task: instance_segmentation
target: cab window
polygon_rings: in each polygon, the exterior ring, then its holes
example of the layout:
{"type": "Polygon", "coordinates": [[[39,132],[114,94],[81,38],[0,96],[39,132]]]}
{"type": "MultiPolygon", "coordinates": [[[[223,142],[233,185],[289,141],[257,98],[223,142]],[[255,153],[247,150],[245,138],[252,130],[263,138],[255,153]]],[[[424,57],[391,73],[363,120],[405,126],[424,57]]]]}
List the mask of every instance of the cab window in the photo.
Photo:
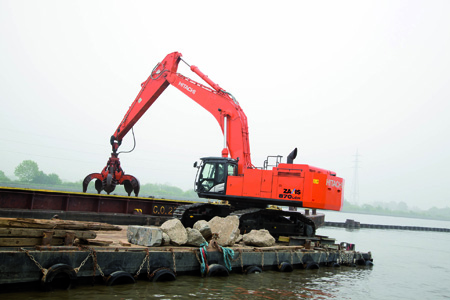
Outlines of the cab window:
{"type": "Polygon", "coordinates": [[[228,167],[228,175],[231,176],[236,176],[237,174],[237,166],[233,164],[229,164],[228,167]]]}

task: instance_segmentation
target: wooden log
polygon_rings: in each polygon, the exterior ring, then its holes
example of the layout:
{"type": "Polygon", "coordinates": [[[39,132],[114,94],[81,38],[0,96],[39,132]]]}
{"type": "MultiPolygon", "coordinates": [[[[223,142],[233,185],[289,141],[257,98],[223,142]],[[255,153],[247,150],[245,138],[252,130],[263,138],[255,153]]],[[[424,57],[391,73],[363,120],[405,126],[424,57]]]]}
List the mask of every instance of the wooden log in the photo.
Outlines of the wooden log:
{"type": "Polygon", "coordinates": [[[92,222],[75,221],[67,220],[60,220],[56,219],[52,220],[36,219],[14,218],[0,218],[0,227],[28,228],[58,229],[81,230],[93,230],[98,231],[102,230],[111,231],[121,231],[122,229],[118,226],[108,224],[104,223],[92,222]]]}
{"type": "MultiPolygon", "coordinates": [[[[0,228],[0,237],[43,237],[43,232],[49,230],[46,229],[22,228],[0,228]]],[[[93,231],[87,231],[71,230],[75,235],[76,238],[91,239],[96,238],[97,234],[93,231]]],[[[67,230],[63,230],[55,229],[53,234],[53,237],[59,238],[57,237],[63,238],[66,236],[67,230]]]]}
{"type": "Polygon", "coordinates": [[[104,246],[108,246],[113,243],[113,241],[101,240],[94,240],[88,239],[86,240],[89,245],[104,246]]]}
{"type": "Polygon", "coordinates": [[[120,245],[128,247],[131,247],[131,243],[128,242],[123,240],[121,240],[119,241],[120,245]]]}
{"type": "MultiPolygon", "coordinates": [[[[304,249],[305,247],[300,245],[297,245],[293,246],[280,246],[262,247],[254,247],[248,250],[253,251],[272,251],[285,250],[292,251],[290,250],[304,249]]],[[[244,251],[247,249],[243,249],[244,251]]]]}
{"type": "Polygon", "coordinates": [[[48,251],[71,250],[79,250],[79,247],[73,246],[66,246],[52,245],[48,246],[40,245],[36,245],[35,248],[37,250],[44,251],[48,251]]]}

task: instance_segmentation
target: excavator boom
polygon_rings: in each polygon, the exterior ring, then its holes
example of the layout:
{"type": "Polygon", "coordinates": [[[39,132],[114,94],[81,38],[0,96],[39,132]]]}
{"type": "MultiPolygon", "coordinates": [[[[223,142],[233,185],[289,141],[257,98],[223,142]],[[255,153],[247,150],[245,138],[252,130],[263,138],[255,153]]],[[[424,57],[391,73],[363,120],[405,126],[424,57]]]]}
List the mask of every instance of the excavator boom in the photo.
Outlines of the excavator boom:
{"type": "Polygon", "coordinates": [[[163,61],[157,64],[146,81],[141,84],[141,89],[127,112],[112,136],[115,141],[121,143],[122,139],[149,108],[153,104],[169,85],[169,82],[164,78],[170,73],[176,73],[181,57],[181,53],[175,52],[166,56],[163,61]]]}

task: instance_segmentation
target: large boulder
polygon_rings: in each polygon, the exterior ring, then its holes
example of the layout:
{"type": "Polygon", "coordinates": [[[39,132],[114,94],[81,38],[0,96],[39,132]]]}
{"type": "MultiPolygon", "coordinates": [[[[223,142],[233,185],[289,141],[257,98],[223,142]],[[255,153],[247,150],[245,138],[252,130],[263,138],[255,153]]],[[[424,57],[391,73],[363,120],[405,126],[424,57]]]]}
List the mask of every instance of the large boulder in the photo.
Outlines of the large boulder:
{"type": "Polygon", "coordinates": [[[240,243],[243,239],[243,235],[239,234],[239,236],[235,242],[236,243],[240,243]]]}
{"type": "Polygon", "coordinates": [[[206,241],[205,239],[202,235],[199,230],[190,228],[186,228],[187,235],[188,239],[186,245],[198,246],[198,247],[207,242],[206,241]]]}
{"type": "Polygon", "coordinates": [[[193,229],[195,229],[199,231],[203,237],[207,240],[211,238],[212,234],[212,232],[210,226],[208,222],[204,220],[199,220],[193,225],[193,229]]]}
{"type": "Polygon", "coordinates": [[[216,216],[208,222],[210,227],[213,234],[218,234],[217,243],[222,246],[233,246],[238,238],[240,233],[239,230],[239,218],[236,216],[228,216],[224,218],[216,216]]]}
{"type": "Polygon", "coordinates": [[[187,235],[186,230],[179,219],[170,219],[162,224],[160,228],[164,232],[168,235],[170,239],[170,243],[178,246],[186,244],[187,240],[187,235]]]}
{"type": "Polygon", "coordinates": [[[138,245],[149,247],[160,246],[162,243],[162,236],[163,232],[159,227],[151,226],[128,226],[127,233],[127,238],[129,242],[133,244],[138,245]]]}
{"type": "Polygon", "coordinates": [[[171,241],[169,236],[164,232],[162,232],[162,244],[160,244],[165,246],[169,245],[171,241]]]}
{"type": "Polygon", "coordinates": [[[275,243],[275,238],[270,234],[268,230],[262,229],[258,230],[252,230],[248,233],[243,235],[243,240],[246,245],[250,245],[260,247],[269,247],[274,245],[275,243]]]}

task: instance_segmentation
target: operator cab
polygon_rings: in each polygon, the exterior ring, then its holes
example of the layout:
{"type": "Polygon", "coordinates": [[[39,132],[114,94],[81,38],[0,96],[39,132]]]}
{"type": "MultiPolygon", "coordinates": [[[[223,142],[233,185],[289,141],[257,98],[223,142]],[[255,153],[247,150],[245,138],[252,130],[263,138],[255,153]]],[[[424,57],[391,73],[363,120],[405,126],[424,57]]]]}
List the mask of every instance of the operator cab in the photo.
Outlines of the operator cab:
{"type": "Polygon", "coordinates": [[[238,161],[234,159],[221,157],[208,157],[202,158],[199,167],[195,161],[194,166],[198,168],[195,184],[195,192],[197,192],[200,197],[207,197],[207,194],[212,195],[225,195],[226,191],[227,176],[237,176],[238,165],[238,161]]]}

